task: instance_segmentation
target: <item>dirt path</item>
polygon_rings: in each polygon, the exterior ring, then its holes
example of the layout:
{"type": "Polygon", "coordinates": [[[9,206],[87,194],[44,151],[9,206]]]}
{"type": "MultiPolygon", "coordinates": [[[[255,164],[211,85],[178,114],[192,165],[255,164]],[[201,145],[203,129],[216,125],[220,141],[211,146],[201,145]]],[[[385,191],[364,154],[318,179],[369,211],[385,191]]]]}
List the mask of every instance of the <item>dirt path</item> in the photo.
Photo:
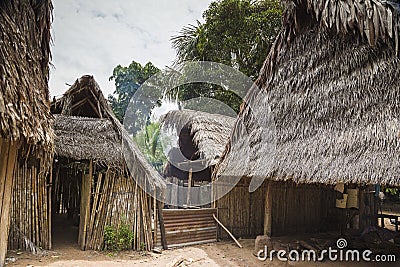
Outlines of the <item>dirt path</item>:
{"type": "Polygon", "coordinates": [[[14,251],[7,256],[15,257],[16,261],[6,266],[41,266],[64,267],[104,266],[111,267],[136,266],[142,266],[146,267],[155,266],[168,266],[179,259],[184,260],[180,267],[185,266],[196,267],[201,266],[220,267],[227,266],[235,267],[260,266],[285,267],[289,266],[302,267],[329,267],[344,266],[348,267],[379,266],[399,266],[399,263],[392,264],[364,263],[328,262],[281,262],[276,259],[272,261],[259,261],[253,254],[254,240],[240,240],[243,248],[239,248],[232,242],[222,242],[168,250],[161,254],[129,251],[113,255],[105,252],[80,251],[78,247],[72,247],[64,246],[48,253],[47,255],[37,256],[26,254],[16,255],[14,251]]]}
{"type": "Polygon", "coordinates": [[[53,255],[41,256],[25,255],[15,256],[16,261],[7,265],[8,266],[41,266],[64,267],[81,267],[85,266],[92,267],[103,266],[114,267],[137,266],[142,266],[146,267],[155,266],[165,266],[179,260],[183,260],[183,264],[180,266],[191,266],[195,267],[200,266],[208,266],[212,267],[227,266],[239,266],[224,259],[218,261],[218,263],[209,257],[205,250],[199,247],[188,247],[186,248],[164,251],[162,254],[150,253],[126,252],[115,255],[90,251],[78,253],[78,252],[68,254],[64,253],[63,254],[57,253],[53,255]]]}

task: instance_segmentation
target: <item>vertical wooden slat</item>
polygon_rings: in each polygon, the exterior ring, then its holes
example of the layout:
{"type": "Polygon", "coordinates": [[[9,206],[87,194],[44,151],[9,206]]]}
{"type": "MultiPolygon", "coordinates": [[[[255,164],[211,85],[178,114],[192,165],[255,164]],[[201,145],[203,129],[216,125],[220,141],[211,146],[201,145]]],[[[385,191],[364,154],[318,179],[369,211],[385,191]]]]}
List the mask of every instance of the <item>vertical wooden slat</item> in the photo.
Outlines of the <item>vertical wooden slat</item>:
{"type": "Polygon", "coordinates": [[[50,170],[50,174],[48,184],[47,198],[48,200],[48,230],[48,240],[49,244],[48,245],[50,251],[52,248],[52,216],[52,209],[53,211],[52,204],[52,191],[53,187],[52,183],[53,177],[53,164],[51,164],[50,170]]]}
{"type": "Polygon", "coordinates": [[[154,189],[153,203],[153,207],[154,221],[154,225],[153,242],[153,246],[154,248],[157,244],[157,238],[158,222],[158,218],[157,214],[158,214],[156,193],[158,192],[155,190],[154,189]]]}
{"type": "Polygon", "coordinates": [[[162,207],[163,207],[162,203],[158,201],[157,206],[158,210],[158,214],[160,229],[161,237],[161,241],[163,249],[168,249],[168,245],[167,245],[165,229],[163,217],[162,207]]]}
{"type": "Polygon", "coordinates": [[[186,202],[189,207],[191,204],[191,195],[192,179],[192,168],[190,168],[188,177],[188,181],[187,196],[187,200],[186,202]]]}
{"type": "Polygon", "coordinates": [[[267,186],[265,198],[265,210],[264,215],[265,213],[264,224],[264,235],[268,235],[271,236],[272,232],[272,202],[271,181],[267,181],[267,186]]]}
{"type": "Polygon", "coordinates": [[[0,157],[0,173],[5,175],[0,175],[0,181],[5,181],[2,184],[4,189],[2,190],[3,194],[0,197],[2,197],[2,201],[0,217],[0,266],[4,266],[4,262],[7,249],[9,230],[10,216],[10,205],[12,193],[13,175],[15,167],[15,163],[17,151],[17,145],[14,141],[9,144],[9,149],[2,149],[0,157]]]}
{"type": "Polygon", "coordinates": [[[82,177],[81,199],[80,214],[79,237],[79,244],[81,249],[85,251],[86,245],[87,228],[90,214],[90,208],[91,186],[91,182],[93,174],[93,164],[92,159],[89,164],[89,173],[87,174],[83,174],[82,177]]]}
{"type": "MultiPolygon", "coordinates": [[[[0,213],[2,210],[3,200],[6,178],[7,169],[8,155],[9,151],[10,143],[5,140],[3,141],[2,141],[2,145],[0,153],[0,200],[0,213]]],[[[3,139],[0,138],[0,140],[3,140],[3,139]]]]}

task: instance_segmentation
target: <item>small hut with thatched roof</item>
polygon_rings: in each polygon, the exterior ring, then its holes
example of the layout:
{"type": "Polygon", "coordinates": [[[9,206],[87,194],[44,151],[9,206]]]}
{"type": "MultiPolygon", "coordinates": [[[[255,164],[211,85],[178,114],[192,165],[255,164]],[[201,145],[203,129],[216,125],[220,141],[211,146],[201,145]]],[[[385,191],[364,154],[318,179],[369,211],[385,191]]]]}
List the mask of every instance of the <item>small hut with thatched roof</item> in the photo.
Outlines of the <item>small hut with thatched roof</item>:
{"type": "Polygon", "coordinates": [[[152,249],[155,241],[157,225],[156,198],[157,194],[162,194],[163,188],[162,178],[146,160],[121,124],[114,116],[98,85],[92,76],[86,75],[77,80],[71,88],[59,99],[52,103],[51,110],[55,118],[54,128],[55,134],[55,156],[53,172],[53,214],[60,214],[67,213],[71,217],[79,215],[79,231],[77,239],[82,249],[90,249],[101,250],[105,247],[104,232],[107,226],[118,227],[122,224],[128,225],[134,236],[130,249],[152,249]]]}
{"type": "Polygon", "coordinates": [[[211,175],[214,167],[219,160],[223,152],[234,124],[235,119],[224,115],[207,113],[199,111],[189,110],[174,110],[166,114],[162,119],[163,129],[167,130],[172,129],[178,133],[178,139],[179,151],[172,149],[169,154],[169,162],[164,173],[166,177],[175,177],[182,180],[188,180],[189,172],[177,166],[187,163],[196,164],[207,166],[204,170],[198,172],[194,172],[192,176],[193,181],[211,181],[211,175]],[[173,164],[170,163],[172,160],[173,164]]]}
{"type": "Polygon", "coordinates": [[[240,172],[246,168],[241,184],[218,202],[220,220],[238,236],[255,235],[265,233],[275,235],[326,230],[337,228],[337,221],[341,214],[335,206],[334,185],[340,191],[346,190],[353,195],[355,226],[362,228],[367,225],[377,225],[377,215],[373,184],[400,186],[400,72],[399,47],[400,25],[399,4],[393,1],[377,1],[291,0],[286,2],[286,8],[283,18],[283,27],[270,51],[256,83],[266,97],[260,97],[261,93],[255,89],[250,91],[238,117],[228,146],[222,160],[217,167],[215,178],[240,172]],[[262,110],[267,101],[270,105],[276,126],[276,150],[274,162],[269,169],[265,163],[269,161],[268,140],[262,140],[260,133],[266,129],[265,125],[257,125],[254,114],[267,114],[267,110],[262,110]],[[255,172],[268,179],[255,193],[249,193],[244,186],[255,172]],[[247,136],[240,135],[247,131],[247,136]]]}
{"type": "Polygon", "coordinates": [[[47,178],[50,171],[52,159],[53,133],[51,126],[51,117],[49,108],[48,91],[49,62],[50,54],[50,30],[52,14],[52,5],[50,0],[30,1],[26,0],[0,1],[0,151],[0,266],[3,266],[8,242],[8,249],[23,249],[31,245],[49,248],[51,244],[49,235],[50,229],[48,214],[48,193],[47,178]]]}

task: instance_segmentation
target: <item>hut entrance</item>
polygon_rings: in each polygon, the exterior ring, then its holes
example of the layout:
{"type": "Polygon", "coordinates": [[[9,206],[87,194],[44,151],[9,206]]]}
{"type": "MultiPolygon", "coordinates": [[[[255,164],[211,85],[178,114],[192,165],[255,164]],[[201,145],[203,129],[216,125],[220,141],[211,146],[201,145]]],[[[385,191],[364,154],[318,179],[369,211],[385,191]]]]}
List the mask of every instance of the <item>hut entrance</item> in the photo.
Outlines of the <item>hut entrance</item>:
{"type": "Polygon", "coordinates": [[[62,162],[58,161],[56,165],[53,177],[53,191],[52,200],[53,204],[52,208],[53,236],[53,244],[56,249],[64,246],[74,246],[78,244],[78,239],[81,208],[82,178],[84,173],[77,163],[72,163],[62,162]]]}
{"type": "MultiPolygon", "coordinates": [[[[166,207],[169,208],[177,208],[182,205],[186,208],[198,208],[198,206],[192,203],[206,203],[207,199],[211,200],[211,192],[208,187],[203,187],[211,182],[211,175],[213,166],[207,166],[207,160],[200,158],[197,148],[193,141],[190,128],[186,126],[184,126],[179,135],[179,147],[172,148],[169,152],[168,158],[174,164],[168,163],[164,176],[169,187],[166,198],[168,203],[172,203],[166,207]],[[201,169],[201,171],[191,171],[196,170],[201,169]],[[201,189],[196,191],[195,188],[201,189]]],[[[210,208],[211,204],[206,204],[199,207],[203,208],[210,208]]]]}

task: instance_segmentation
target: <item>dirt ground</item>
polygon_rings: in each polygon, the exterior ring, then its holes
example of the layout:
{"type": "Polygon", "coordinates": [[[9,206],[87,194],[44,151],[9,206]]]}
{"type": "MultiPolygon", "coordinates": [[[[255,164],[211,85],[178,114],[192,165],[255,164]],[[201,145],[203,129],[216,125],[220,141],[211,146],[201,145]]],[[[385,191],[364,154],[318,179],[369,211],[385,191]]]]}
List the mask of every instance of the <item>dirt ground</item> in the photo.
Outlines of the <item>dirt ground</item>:
{"type": "MultiPolygon", "coordinates": [[[[396,263],[388,264],[383,264],[373,263],[367,264],[364,262],[357,263],[341,262],[282,262],[275,258],[272,260],[260,261],[253,255],[255,239],[243,239],[239,240],[244,248],[240,248],[232,241],[226,241],[181,248],[166,250],[160,254],[151,252],[141,252],[131,251],[116,253],[89,251],[81,251],[77,245],[78,227],[72,226],[71,222],[61,217],[54,217],[55,226],[53,229],[53,250],[49,251],[43,251],[37,255],[33,255],[26,252],[10,251],[7,256],[7,266],[21,266],[26,267],[41,266],[64,267],[104,266],[111,267],[136,266],[166,266],[170,267],[176,262],[182,261],[179,267],[188,266],[192,267],[205,266],[215,267],[220,266],[246,267],[249,266],[273,266],[284,267],[288,266],[305,267],[322,267],[345,266],[353,267],[366,266],[400,266],[400,257],[396,263]]],[[[294,237],[279,238],[273,241],[281,244],[286,244],[294,240],[303,239],[303,235],[294,237]]],[[[329,238],[335,240],[335,236],[329,238]]],[[[387,225],[391,225],[388,220],[387,225]]]]}
{"type": "Polygon", "coordinates": [[[98,266],[118,267],[129,266],[169,266],[180,260],[184,260],[180,266],[189,266],[193,267],[202,266],[208,266],[212,267],[223,266],[283,266],[295,266],[302,267],[306,266],[317,267],[348,266],[354,267],[363,266],[400,266],[399,262],[385,265],[381,264],[373,263],[368,264],[364,263],[326,262],[281,262],[276,259],[272,261],[259,261],[253,254],[254,244],[254,240],[240,240],[243,248],[237,247],[233,242],[227,241],[188,247],[173,249],[161,252],[161,254],[145,252],[134,252],[132,251],[114,254],[104,252],[84,251],[79,250],[78,246],[64,246],[53,251],[47,252],[42,255],[32,255],[25,253],[10,252],[7,257],[16,261],[10,262],[6,266],[22,266],[26,267],[37,266],[69,267],[98,266]]]}

